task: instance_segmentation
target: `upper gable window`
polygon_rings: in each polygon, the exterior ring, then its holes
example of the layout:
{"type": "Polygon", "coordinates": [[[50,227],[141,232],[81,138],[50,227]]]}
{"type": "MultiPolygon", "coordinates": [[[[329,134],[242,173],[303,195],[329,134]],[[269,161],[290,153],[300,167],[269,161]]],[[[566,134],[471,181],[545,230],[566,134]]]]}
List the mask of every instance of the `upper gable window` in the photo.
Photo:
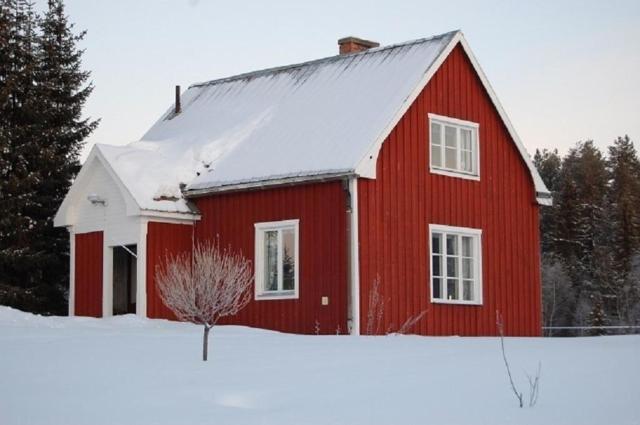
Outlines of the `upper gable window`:
{"type": "Polygon", "coordinates": [[[431,154],[430,170],[434,173],[449,175],[466,178],[479,179],[479,163],[478,132],[479,124],[433,114],[429,114],[431,154]]]}

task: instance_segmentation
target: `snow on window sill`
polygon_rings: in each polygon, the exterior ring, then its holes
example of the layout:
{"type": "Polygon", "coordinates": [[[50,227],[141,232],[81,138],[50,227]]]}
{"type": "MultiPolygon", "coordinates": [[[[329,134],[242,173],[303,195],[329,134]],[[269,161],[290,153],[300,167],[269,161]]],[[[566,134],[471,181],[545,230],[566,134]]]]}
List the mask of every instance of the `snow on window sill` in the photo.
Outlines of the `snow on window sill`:
{"type": "Polygon", "coordinates": [[[254,300],[272,300],[293,299],[298,299],[298,294],[294,291],[281,291],[277,292],[273,291],[271,292],[267,292],[257,293],[254,300]]]}
{"type": "Polygon", "coordinates": [[[481,306],[483,302],[479,301],[474,301],[456,300],[436,299],[432,298],[431,302],[435,304],[443,304],[464,305],[470,305],[481,306]]]}

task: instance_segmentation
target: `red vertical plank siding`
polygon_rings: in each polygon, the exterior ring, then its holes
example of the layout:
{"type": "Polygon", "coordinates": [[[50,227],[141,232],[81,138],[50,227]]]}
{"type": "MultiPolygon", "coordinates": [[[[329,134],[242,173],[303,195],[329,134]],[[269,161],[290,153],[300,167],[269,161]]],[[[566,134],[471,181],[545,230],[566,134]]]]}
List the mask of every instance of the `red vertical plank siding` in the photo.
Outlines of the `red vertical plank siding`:
{"type": "Polygon", "coordinates": [[[221,245],[240,251],[254,263],[255,223],[299,219],[299,299],[254,301],[253,291],[249,305],[242,312],[222,323],[246,325],[288,332],[312,334],[316,332],[316,322],[321,334],[346,333],[347,319],[348,261],[347,256],[346,203],[345,192],[340,181],[214,195],[194,199],[203,217],[195,226],[195,241],[218,240],[221,245]],[[329,296],[329,305],[321,306],[322,296],[329,296]]]}
{"type": "Polygon", "coordinates": [[[168,255],[173,256],[185,253],[190,253],[193,245],[193,238],[194,226],[185,224],[164,223],[158,222],[149,222],[147,230],[147,263],[146,267],[147,291],[147,316],[150,318],[163,318],[175,320],[175,316],[164,304],[159,296],[155,278],[156,267],[163,265],[168,255]]]}
{"type": "Polygon", "coordinates": [[[533,183],[527,167],[462,48],[458,46],[452,52],[385,141],[378,158],[376,179],[359,179],[360,284],[361,288],[361,328],[365,328],[369,295],[373,281],[379,276],[382,296],[386,301],[383,330],[398,328],[408,317],[427,309],[426,317],[412,330],[417,333],[432,335],[496,335],[495,314],[498,309],[504,317],[506,333],[510,335],[540,335],[541,331],[538,213],[533,183]],[[482,229],[483,285],[483,304],[479,306],[434,304],[430,302],[430,267],[428,229],[429,223],[482,229]],[[429,141],[428,116],[429,112],[479,123],[480,165],[480,182],[429,173],[429,141]]]}
{"type": "Polygon", "coordinates": [[[74,269],[75,289],[74,312],[75,316],[87,316],[102,317],[103,265],[103,231],[75,235],[75,262],[74,269]]]}

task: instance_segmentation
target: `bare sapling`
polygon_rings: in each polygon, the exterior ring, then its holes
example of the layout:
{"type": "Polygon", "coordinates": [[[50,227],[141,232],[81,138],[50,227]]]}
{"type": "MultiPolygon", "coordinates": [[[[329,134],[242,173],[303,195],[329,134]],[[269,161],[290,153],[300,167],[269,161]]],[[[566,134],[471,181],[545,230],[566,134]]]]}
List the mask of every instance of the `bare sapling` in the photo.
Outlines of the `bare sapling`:
{"type": "Polygon", "coordinates": [[[384,301],[379,291],[380,280],[378,276],[374,281],[369,294],[367,317],[366,330],[366,335],[376,335],[380,333],[384,311],[384,301]]]}
{"type": "MultiPolygon", "coordinates": [[[[369,293],[366,327],[365,332],[366,335],[380,335],[383,331],[383,319],[385,308],[385,301],[380,293],[380,278],[379,276],[374,280],[369,293]]],[[[399,334],[408,334],[426,314],[428,310],[424,310],[416,315],[409,317],[400,327],[396,333],[399,334]]],[[[391,322],[383,334],[390,334],[394,333],[395,324],[391,322]]]]}
{"type": "Polygon", "coordinates": [[[397,332],[398,334],[405,335],[409,333],[422,319],[429,310],[425,309],[418,314],[410,317],[404,322],[397,332]]]}
{"type": "Polygon", "coordinates": [[[204,326],[203,345],[203,361],[207,361],[209,332],[221,318],[236,314],[247,305],[250,299],[250,288],[253,278],[249,261],[240,254],[225,250],[220,250],[216,244],[202,243],[195,246],[192,254],[186,253],[175,255],[168,254],[163,265],[157,267],[155,276],[160,297],[164,303],[180,320],[204,326]]]}
{"type": "MultiPolygon", "coordinates": [[[[509,362],[506,354],[504,342],[504,322],[501,314],[496,309],[496,324],[500,339],[502,355],[512,391],[517,399],[521,409],[524,405],[524,398],[523,393],[518,390],[514,382],[509,362]]],[[[537,371],[535,376],[526,375],[529,383],[529,396],[528,403],[529,407],[533,407],[537,403],[539,392],[539,385],[541,374],[541,364],[539,361],[537,371]]]]}
{"type": "Polygon", "coordinates": [[[539,391],[539,385],[541,374],[541,362],[539,362],[537,370],[535,376],[532,377],[531,375],[527,374],[527,377],[529,385],[529,407],[533,407],[537,403],[539,391]]]}

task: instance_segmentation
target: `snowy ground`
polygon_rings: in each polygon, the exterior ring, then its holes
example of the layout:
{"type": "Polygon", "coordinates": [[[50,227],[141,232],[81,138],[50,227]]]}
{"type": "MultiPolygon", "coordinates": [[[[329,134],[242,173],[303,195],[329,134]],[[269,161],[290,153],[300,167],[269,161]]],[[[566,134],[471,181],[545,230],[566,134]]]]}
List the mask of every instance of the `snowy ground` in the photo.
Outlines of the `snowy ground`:
{"type": "Polygon", "coordinates": [[[534,372],[539,360],[543,363],[540,399],[536,407],[519,409],[510,390],[500,354],[498,338],[430,338],[410,336],[367,337],[329,336],[297,336],[239,327],[221,327],[214,330],[210,362],[200,362],[201,328],[190,325],[128,316],[108,319],[70,318],[42,318],[0,306],[0,425],[55,424],[67,425],[141,424],[324,424],[640,424],[640,336],[560,339],[507,338],[506,343],[517,383],[526,391],[524,371],[534,372]]]}

